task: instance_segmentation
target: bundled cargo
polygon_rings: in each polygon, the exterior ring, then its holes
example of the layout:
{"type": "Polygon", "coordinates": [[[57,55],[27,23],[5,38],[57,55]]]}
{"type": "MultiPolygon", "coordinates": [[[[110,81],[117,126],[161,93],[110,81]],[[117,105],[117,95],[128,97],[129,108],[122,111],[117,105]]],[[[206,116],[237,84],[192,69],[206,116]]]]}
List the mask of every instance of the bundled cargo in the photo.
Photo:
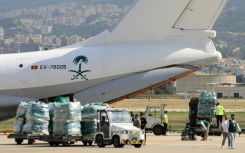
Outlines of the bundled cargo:
{"type": "Polygon", "coordinates": [[[34,119],[38,119],[49,120],[50,119],[49,114],[49,108],[48,104],[46,104],[42,102],[32,102],[27,108],[26,115],[26,119],[29,120],[34,119]]]}
{"type": "Polygon", "coordinates": [[[90,114],[97,113],[95,112],[99,109],[102,109],[109,108],[109,105],[105,103],[90,103],[92,104],[87,104],[83,107],[82,112],[82,116],[84,116],[88,114],[90,114]]]}
{"type": "Polygon", "coordinates": [[[74,121],[80,121],[81,119],[81,106],[79,102],[73,103],[74,102],[70,102],[68,103],[55,103],[54,112],[54,120],[59,120],[59,119],[67,121],[67,120],[74,121]]]}
{"type": "Polygon", "coordinates": [[[16,118],[20,118],[24,119],[25,117],[25,113],[26,115],[27,108],[29,105],[29,104],[25,102],[21,102],[18,107],[16,114],[16,118]]]}
{"type": "Polygon", "coordinates": [[[23,133],[30,134],[48,134],[48,125],[50,117],[49,118],[49,113],[48,104],[46,104],[42,102],[33,102],[28,105],[26,113],[26,123],[23,128],[23,133]]]}
{"type": "Polygon", "coordinates": [[[82,135],[86,135],[95,133],[97,130],[97,121],[96,119],[92,119],[92,117],[88,118],[90,119],[83,118],[82,122],[81,123],[81,129],[82,135]]]}
{"type": "Polygon", "coordinates": [[[41,119],[32,119],[28,121],[27,122],[24,126],[23,131],[23,133],[30,134],[44,134],[48,135],[49,134],[48,129],[49,121],[48,121],[41,119]]]}
{"type": "Polygon", "coordinates": [[[213,91],[201,91],[199,99],[199,103],[202,104],[208,104],[215,105],[217,100],[216,95],[217,94],[213,91]]]}
{"type": "Polygon", "coordinates": [[[75,135],[81,135],[81,123],[80,125],[81,117],[81,106],[79,102],[75,103],[71,102],[67,103],[55,103],[54,111],[53,128],[53,134],[56,135],[64,135],[68,136],[75,135]]]}
{"type": "Polygon", "coordinates": [[[20,119],[16,118],[14,122],[14,133],[18,134],[22,133],[22,132],[25,122],[23,119],[20,119]]]}
{"type": "Polygon", "coordinates": [[[105,103],[90,103],[92,104],[88,104],[83,107],[82,112],[82,118],[81,127],[82,135],[84,135],[93,134],[96,130],[97,132],[97,117],[96,112],[98,109],[102,109],[109,108],[109,105],[105,103]]]}
{"type": "Polygon", "coordinates": [[[22,133],[22,130],[25,123],[25,116],[27,108],[29,104],[25,102],[21,102],[19,105],[16,113],[16,117],[14,123],[14,133],[18,133],[16,134],[22,133]]]}
{"type": "Polygon", "coordinates": [[[197,117],[214,117],[215,115],[216,104],[217,100],[216,95],[214,91],[202,91],[200,94],[199,100],[198,109],[197,117]]]}
{"type": "Polygon", "coordinates": [[[77,135],[81,135],[81,125],[79,121],[71,121],[67,122],[61,121],[54,121],[53,124],[53,135],[66,135],[70,136],[77,135]]]}

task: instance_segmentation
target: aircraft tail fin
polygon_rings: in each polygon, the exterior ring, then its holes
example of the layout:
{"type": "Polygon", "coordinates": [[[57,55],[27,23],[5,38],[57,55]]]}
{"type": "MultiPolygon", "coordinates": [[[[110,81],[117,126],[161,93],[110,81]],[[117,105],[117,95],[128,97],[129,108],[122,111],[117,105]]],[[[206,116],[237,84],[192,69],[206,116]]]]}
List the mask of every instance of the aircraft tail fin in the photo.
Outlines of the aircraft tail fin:
{"type": "Polygon", "coordinates": [[[87,41],[84,45],[109,44],[114,43],[137,42],[160,42],[165,40],[167,35],[174,29],[211,29],[214,23],[219,15],[225,4],[227,0],[138,0],[134,5],[120,22],[111,30],[107,30],[87,41]]]}

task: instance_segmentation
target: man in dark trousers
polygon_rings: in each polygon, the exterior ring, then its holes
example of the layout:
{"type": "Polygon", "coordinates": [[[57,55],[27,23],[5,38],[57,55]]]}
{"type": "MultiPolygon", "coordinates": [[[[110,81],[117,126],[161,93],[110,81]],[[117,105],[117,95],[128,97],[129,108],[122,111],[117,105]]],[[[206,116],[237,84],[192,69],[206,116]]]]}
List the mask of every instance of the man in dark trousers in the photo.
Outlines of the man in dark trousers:
{"type": "Polygon", "coordinates": [[[143,112],[140,112],[141,128],[143,131],[144,129],[145,139],[144,146],[146,142],[146,132],[145,128],[146,128],[147,121],[145,117],[143,112]]]}

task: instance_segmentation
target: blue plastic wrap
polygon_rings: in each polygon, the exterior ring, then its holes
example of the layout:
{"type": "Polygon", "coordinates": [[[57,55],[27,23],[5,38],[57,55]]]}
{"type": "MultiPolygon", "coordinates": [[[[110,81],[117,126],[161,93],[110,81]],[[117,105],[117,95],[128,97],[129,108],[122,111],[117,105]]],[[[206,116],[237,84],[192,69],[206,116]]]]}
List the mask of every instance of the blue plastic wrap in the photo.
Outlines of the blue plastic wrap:
{"type": "Polygon", "coordinates": [[[23,133],[30,134],[44,134],[48,135],[49,134],[48,129],[49,121],[44,120],[40,119],[36,119],[34,120],[30,120],[24,125],[23,129],[23,133]]]}
{"type": "Polygon", "coordinates": [[[89,115],[95,113],[97,113],[95,112],[99,109],[102,109],[109,108],[109,105],[105,103],[90,103],[92,104],[87,104],[83,107],[82,112],[82,116],[89,115]]]}
{"type": "Polygon", "coordinates": [[[54,120],[71,121],[81,121],[81,104],[79,102],[73,103],[74,102],[71,102],[67,103],[55,103],[54,112],[54,120]]]}
{"type": "Polygon", "coordinates": [[[70,136],[75,135],[81,135],[81,122],[80,124],[81,118],[81,104],[78,102],[72,103],[74,102],[71,102],[67,103],[55,103],[54,111],[53,126],[53,135],[66,135],[70,136]]]}
{"type": "Polygon", "coordinates": [[[68,136],[81,135],[81,126],[80,122],[77,121],[71,122],[54,121],[53,124],[53,135],[64,135],[68,136]]]}
{"type": "Polygon", "coordinates": [[[27,108],[29,105],[29,104],[25,102],[21,102],[19,105],[16,113],[16,117],[14,123],[14,133],[22,133],[22,132],[23,127],[25,123],[24,119],[25,121],[25,116],[27,109],[27,108]]]}
{"type": "Polygon", "coordinates": [[[22,133],[23,127],[25,123],[23,119],[20,119],[16,118],[14,122],[14,133],[18,134],[22,133]]]}
{"type": "Polygon", "coordinates": [[[16,118],[20,118],[24,119],[25,117],[25,113],[26,115],[27,108],[29,105],[29,104],[25,102],[21,102],[18,107],[16,114],[16,118]]]}
{"type": "Polygon", "coordinates": [[[49,114],[49,109],[48,104],[47,104],[40,102],[32,102],[27,108],[26,115],[26,119],[29,120],[34,119],[38,119],[49,120],[50,119],[49,114]]]}
{"type": "Polygon", "coordinates": [[[82,135],[92,134],[96,132],[97,130],[97,110],[100,109],[104,109],[109,108],[109,105],[105,103],[90,103],[92,104],[88,104],[83,107],[82,112],[82,118],[81,127],[82,135]]]}
{"type": "Polygon", "coordinates": [[[197,116],[200,117],[214,117],[215,115],[216,104],[217,100],[216,95],[214,91],[202,91],[200,94],[198,107],[198,111],[197,116]]]}
{"type": "Polygon", "coordinates": [[[27,108],[26,115],[26,122],[23,128],[23,133],[32,134],[49,134],[48,131],[49,119],[50,121],[49,113],[49,109],[48,104],[46,104],[42,102],[31,102],[27,108]]]}

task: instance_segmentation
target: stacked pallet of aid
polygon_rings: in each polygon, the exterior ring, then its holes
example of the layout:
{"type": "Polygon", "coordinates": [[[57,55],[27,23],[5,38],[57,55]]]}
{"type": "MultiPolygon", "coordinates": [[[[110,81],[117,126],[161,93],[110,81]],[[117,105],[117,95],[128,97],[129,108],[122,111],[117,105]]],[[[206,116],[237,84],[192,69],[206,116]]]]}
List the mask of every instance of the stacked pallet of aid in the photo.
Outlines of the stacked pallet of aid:
{"type": "Polygon", "coordinates": [[[202,91],[200,94],[198,106],[198,110],[197,117],[214,117],[215,115],[216,104],[217,100],[216,95],[214,91],[202,91]]]}
{"type": "Polygon", "coordinates": [[[80,125],[81,117],[81,106],[79,102],[74,103],[72,102],[68,102],[66,103],[55,103],[54,108],[53,128],[53,135],[61,135],[70,136],[81,135],[81,123],[80,125]]]}
{"type": "Polygon", "coordinates": [[[49,120],[50,120],[49,115],[49,110],[48,105],[42,102],[32,102],[28,105],[25,116],[26,118],[26,122],[23,128],[23,133],[28,134],[44,134],[48,135],[49,134],[48,130],[49,120]]]}
{"type": "Polygon", "coordinates": [[[27,108],[29,104],[25,102],[21,102],[19,105],[17,110],[15,119],[14,124],[14,133],[18,134],[22,133],[23,127],[26,121],[25,116],[27,108]]]}
{"type": "Polygon", "coordinates": [[[81,124],[82,128],[81,126],[82,135],[90,135],[96,132],[97,130],[97,120],[98,116],[97,115],[97,111],[98,109],[102,109],[109,108],[109,105],[105,103],[93,103],[85,105],[81,111],[82,113],[82,120],[81,124]]]}

